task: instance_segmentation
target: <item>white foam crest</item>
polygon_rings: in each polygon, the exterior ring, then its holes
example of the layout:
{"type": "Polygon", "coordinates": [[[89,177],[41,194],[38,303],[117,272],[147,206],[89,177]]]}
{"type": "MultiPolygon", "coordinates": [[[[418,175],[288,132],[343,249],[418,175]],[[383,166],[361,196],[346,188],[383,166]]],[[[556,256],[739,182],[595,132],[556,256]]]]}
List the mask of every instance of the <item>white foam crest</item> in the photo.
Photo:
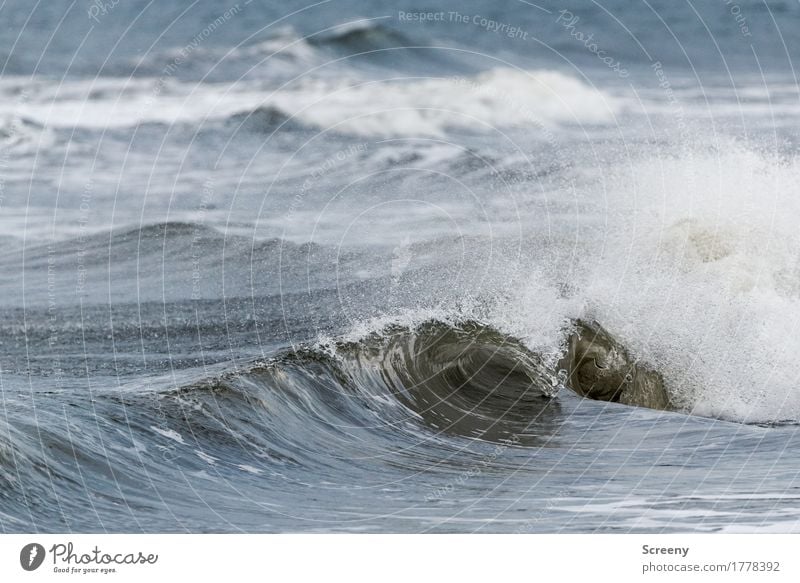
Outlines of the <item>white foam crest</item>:
{"type": "Polygon", "coordinates": [[[383,334],[392,327],[401,327],[412,330],[427,322],[435,321],[447,324],[454,325],[467,319],[474,319],[469,316],[475,314],[475,310],[467,307],[460,310],[450,311],[439,308],[411,308],[399,310],[379,316],[353,321],[348,329],[334,338],[328,335],[320,335],[314,344],[315,349],[325,353],[332,357],[336,355],[336,346],[340,343],[355,343],[360,342],[375,334],[383,334]]]}
{"type": "Polygon", "coordinates": [[[616,108],[615,102],[599,91],[573,78],[554,71],[534,71],[526,72],[509,69],[496,69],[476,76],[364,83],[339,88],[321,83],[316,90],[307,90],[300,94],[285,93],[277,97],[278,106],[295,112],[302,119],[319,127],[334,127],[340,131],[369,136],[443,136],[448,128],[468,129],[484,132],[494,127],[552,126],[561,123],[602,123],[612,121],[616,108]]]}
{"type": "Polygon", "coordinates": [[[51,146],[55,141],[55,137],[52,132],[30,121],[8,114],[0,115],[0,150],[10,154],[21,155],[35,152],[39,149],[45,149],[51,146]]]}
{"type": "Polygon", "coordinates": [[[85,128],[102,130],[108,128],[132,127],[142,123],[202,123],[209,119],[224,118],[238,112],[257,108],[264,100],[264,94],[254,87],[236,91],[225,84],[189,84],[171,80],[161,81],[154,79],[100,79],[92,80],[66,81],[58,84],[37,84],[32,87],[29,98],[23,102],[0,102],[0,115],[15,115],[35,122],[49,128],[85,128]]]}
{"type": "Polygon", "coordinates": [[[581,226],[581,241],[568,237],[556,243],[560,251],[533,256],[529,282],[514,288],[506,300],[494,303],[483,321],[522,340],[553,364],[560,354],[573,319],[597,320],[636,357],[660,370],[675,401],[689,413],[741,422],[756,423],[800,420],[800,391],[796,355],[800,354],[800,237],[796,225],[800,204],[796,191],[800,178],[800,159],[787,159],[733,142],[718,142],[717,147],[686,148],[681,156],[652,151],[644,158],[607,169],[579,195],[593,226],[581,226]]]}
{"type": "Polygon", "coordinates": [[[611,226],[594,241],[601,252],[588,263],[582,294],[587,303],[582,317],[594,317],[640,357],[656,366],[663,374],[676,400],[698,414],[749,422],[800,419],[800,391],[798,387],[796,355],[800,353],[800,241],[796,225],[800,204],[796,191],[800,178],[800,159],[784,159],[734,143],[724,143],[715,148],[696,148],[679,157],[653,157],[606,175],[606,215],[611,226]]]}
{"type": "Polygon", "coordinates": [[[186,83],[173,80],[141,79],[117,79],[66,81],[57,85],[38,82],[30,87],[30,98],[21,103],[0,104],[0,115],[14,113],[49,127],[83,127],[92,128],[129,127],[144,123],[201,123],[264,107],[275,107],[307,125],[363,136],[443,136],[450,127],[484,132],[494,127],[527,127],[610,122],[616,110],[615,102],[599,91],[575,79],[554,71],[525,72],[508,69],[498,69],[472,77],[382,80],[305,78],[276,92],[260,83],[243,81],[235,84],[186,83]]]}

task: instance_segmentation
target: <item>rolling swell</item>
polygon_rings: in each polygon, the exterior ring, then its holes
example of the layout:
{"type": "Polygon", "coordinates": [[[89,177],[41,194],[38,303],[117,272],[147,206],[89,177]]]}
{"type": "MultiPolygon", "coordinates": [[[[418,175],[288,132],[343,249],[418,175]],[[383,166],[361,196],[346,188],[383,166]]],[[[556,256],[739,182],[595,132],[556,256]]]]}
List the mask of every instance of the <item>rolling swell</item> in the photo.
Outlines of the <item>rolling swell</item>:
{"type": "Polygon", "coordinates": [[[467,321],[456,326],[431,320],[413,329],[395,326],[357,341],[295,350],[251,368],[181,388],[163,396],[168,406],[192,403],[189,409],[203,413],[182,425],[184,430],[214,433],[214,441],[241,434],[247,443],[260,443],[269,448],[280,442],[282,451],[288,452],[297,440],[297,424],[304,426],[307,438],[321,437],[320,448],[331,435],[342,437],[359,432],[409,433],[414,440],[432,438],[440,434],[501,442],[510,440],[528,445],[548,435],[559,410],[551,397],[555,395],[554,383],[541,360],[514,339],[481,324],[467,321]]]}
{"type": "Polygon", "coordinates": [[[465,451],[473,447],[549,446],[562,418],[553,383],[540,359],[516,340],[472,320],[456,324],[429,321],[413,328],[393,326],[354,342],[342,341],[291,350],[234,370],[184,372],[177,387],[168,376],[87,394],[57,390],[6,402],[15,419],[31,419],[0,432],[0,498],[11,512],[4,517],[12,524],[34,521],[38,530],[82,530],[107,514],[145,530],[163,522],[161,503],[177,515],[199,488],[208,504],[218,495],[224,505],[224,483],[237,490],[288,488],[297,483],[314,483],[323,476],[381,475],[375,466],[416,473],[428,466],[459,468],[465,451]],[[28,508],[57,505],[56,495],[76,502],[59,514],[31,517],[28,508]],[[35,400],[36,415],[22,414],[28,398],[35,400]],[[92,499],[95,515],[86,516],[82,500],[92,499]],[[131,512],[129,518],[119,517],[121,507],[131,512]],[[187,479],[191,480],[191,495],[184,491],[187,479]]]}
{"type": "Polygon", "coordinates": [[[364,22],[356,22],[349,25],[340,26],[331,32],[323,35],[309,37],[309,43],[315,46],[330,47],[351,52],[364,52],[406,46],[411,42],[406,36],[395,30],[380,24],[364,22]]]}
{"type": "Polygon", "coordinates": [[[280,130],[295,130],[301,127],[291,116],[277,107],[273,106],[262,106],[251,111],[247,111],[235,114],[231,116],[227,119],[227,123],[235,128],[256,133],[271,133],[280,130]]]}

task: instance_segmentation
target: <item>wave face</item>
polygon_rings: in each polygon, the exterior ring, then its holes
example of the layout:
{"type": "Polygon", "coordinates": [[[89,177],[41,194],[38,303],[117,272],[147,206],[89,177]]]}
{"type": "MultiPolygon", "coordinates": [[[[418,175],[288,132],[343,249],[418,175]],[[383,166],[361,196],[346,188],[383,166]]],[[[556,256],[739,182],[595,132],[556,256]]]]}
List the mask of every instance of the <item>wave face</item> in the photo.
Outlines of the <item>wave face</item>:
{"type": "Polygon", "coordinates": [[[518,341],[477,323],[467,322],[456,327],[430,321],[414,329],[390,329],[354,344],[336,346],[335,354],[340,362],[344,360],[348,378],[344,385],[359,387],[374,394],[374,388],[389,389],[389,395],[407,408],[417,420],[438,432],[494,441],[511,440],[528,444],[534,438],[524,433],[531,426],[545,426],[558,407],[552,400],[556,393],[557,386],[541,359],[518,341]]]}
{"type": "MultiPolygon", "coordinates": [[[[457,438],[477,439],[478,448],[489,451],[491,442],[506,448],[546,446],[553,438],[563,414],[555,399],[556,387],[540,359],[518,341],[474,321],[455,326],[432,321],[411,329],[394,326],[359,340],[299,348],[260,362],[243,363],[236,371],[210,375],[173,389],[156,379],[151,391],[132,386],[97,391],[91,398],[91,408],[84,408],[80,397],[71,422],[64,426],[50,406],[66,394],[49,392],[30,396],[42,410],[37,415],[42,428],[38,435],[5,427],[2,436],[2,497],[7,503],[22,495],[30,503],[49,504],[48,481],[68,490],[82,487],[73,478],[78,468],[94,489],[113,487],[117,494],[103,497],[93,506],[99,519],[123,502],[142,527],[155,518],[152,495],[177,473],[240,488],[288,488],[301,476],[326,475],[334,468],[348,473],[354,463],[380,480],[380,473],[411,468],[437,450],[455,455],[461,450],[457,438]],[[94,414],[103,420],[95,429],[71,434],[69,427],[94,414]],[[297,442],[297,427],[303,427],[304,440],[297,442]],[[383,468],[376,475],[370,461],[383,468]],[[128,465],[117,467],[120,458],[128,465]]],[[[81,529],[92,522],[67,507],[57,516],[4,515],[9,528],[30,523],[41,529],[81,529]]],[[[157,496],[173,498],[182,488],[176,481],[157,496]]],[[[452,459],[452,471],[457,471],[464,460],[452,459]]],[[[12,411],[25,405],[12,399],[12,411]]]]}
{"type": "MultiPolygon", "coordinates": [[[[681,426],[682,441],[702,452],[703,459],[730,459],[730,446],[751,455],[754,444],[767,455],[785,436],[739,432],[732,446],[727,425],[670,414],[581,399],[561,385],[560,375],[519,340],[472,320],[454,324],[430,319],[412,327],[394,325],[378,329],[358,339],[327,340],[275,354],[265,360],[240,361],[232,371],[211,363],[177,372],[185,384],[173,385],[178,359],[173,357],[171,375],[149,374],[143,386],[141,374],[117,368],[118,387],[98,386],[88,395],[68,389],[80,378],[65,366],[58,382],[28,393],[6,384],[6,411],[15,422],[0,430],[0,498],[6,530],[85,531],[110,522],[125,530],[196,531],[373,530],[378,523],[394,531],[462,531],[510,508],[527,516],[493,524],[492,530],[511,532],[550,530],[559,522],[563,531],[584,531],[591,522],[597,486],[620,465],[657,456],[661,462],[647,479],[637,506],[620,509],[627,528],[636,528],[639,509],[646,507],[682,453],[644,444],[660,442],[681,426]],[[570,497],[542,511],[539,491],[562,483],[563,464],[576,462],[570,497]],[[466,489],[483,501],[467,517],[451,516],[451,505],[458,489],[466,489]],[[501,475],[510,498],[485,496],[501,475]],[[199,505],[214,508],[213,524],[199,505]],[[92,512],[87,514],[82,499],[90,495],[92,512]],[[581,479],[588,467],[595,467],[590,479],[581,479]],[[56,507],[59,512],[31,512],[56,507]]],[[[727,503],[714,502],[723,518],[742,515],[741,502],[736,496],[727,503]]],[[[749,506],[755,519],[778,512],[767,498],[749,506]]],[[[696,498],[677,498],[672,505],[699,504],[696,498]]],[[[705,471],[701,465],[683,470],[695,474],[705,471]]]]}
{"type": "Polygon", "coordinates": [[[794,531],[800,411],[797,370],[800,281],[797,184],[800,180],[800,94],[795,76],[797,10],[756,0],[702,3],[691,10],[665,0],[564,7],[466,0],[423,23],[394,2],[338,0],[300,7],[282,0],[232,3],[131,0],[84,7],[5,0],[0,13],[0,153],[0,531],[315,532],[640,532],[741,530],[794,531]]]}

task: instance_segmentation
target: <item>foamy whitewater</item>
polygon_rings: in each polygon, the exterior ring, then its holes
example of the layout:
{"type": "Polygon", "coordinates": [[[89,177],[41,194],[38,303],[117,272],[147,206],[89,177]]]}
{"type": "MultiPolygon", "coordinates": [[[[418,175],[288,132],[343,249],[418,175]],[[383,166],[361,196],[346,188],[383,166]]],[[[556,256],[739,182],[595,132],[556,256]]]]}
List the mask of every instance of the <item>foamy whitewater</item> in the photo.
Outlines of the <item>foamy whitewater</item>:
{"type": "Polygon", "coordinates": [[[797,360],[800,349],[800,199],[800,89],[795,74],[800,7],[747,0],[689,8],[669,2],[591,4],[564,14],[562,5],[468,1],[455,8],[338,1],[302,8],[288,2],[149,4],[143,1],[44,7],[14,0],[0,6],[0,128],[0,526],[3,532],[686,532],[793,532],[798,530],[800,393],[797,360]],[[578,322],[597,322],[639,363],[660,374],[674,410],[666,412],[582,398],[571,389],[561,362],[578,322]],[[443,16],[420,20],[419,9],[443,16]]]}

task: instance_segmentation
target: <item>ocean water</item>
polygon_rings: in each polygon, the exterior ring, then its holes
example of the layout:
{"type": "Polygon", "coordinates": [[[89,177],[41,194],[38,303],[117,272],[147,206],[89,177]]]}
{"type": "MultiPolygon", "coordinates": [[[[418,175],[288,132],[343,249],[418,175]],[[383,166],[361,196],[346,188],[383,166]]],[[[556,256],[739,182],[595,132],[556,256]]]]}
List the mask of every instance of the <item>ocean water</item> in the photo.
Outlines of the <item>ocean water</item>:
{"type": "Polygon", "coordinates": [[[797,360],[800,349],[800,198],[800,94],[794,62],[800,54],[800,3],[746,0],[687,3],[665,1],[392,3],[334,0],[306,5],[280,0],[181,3],[134,0],[35,3],[7,0],[0,11],[0,532],[796,532],[800,527],[800,395],[797,360]],[[635,359],[661,374],[676,410],[666,412],[586,399],[573,392],[558,365],[577,320],[598,321],[635,359]]]}

